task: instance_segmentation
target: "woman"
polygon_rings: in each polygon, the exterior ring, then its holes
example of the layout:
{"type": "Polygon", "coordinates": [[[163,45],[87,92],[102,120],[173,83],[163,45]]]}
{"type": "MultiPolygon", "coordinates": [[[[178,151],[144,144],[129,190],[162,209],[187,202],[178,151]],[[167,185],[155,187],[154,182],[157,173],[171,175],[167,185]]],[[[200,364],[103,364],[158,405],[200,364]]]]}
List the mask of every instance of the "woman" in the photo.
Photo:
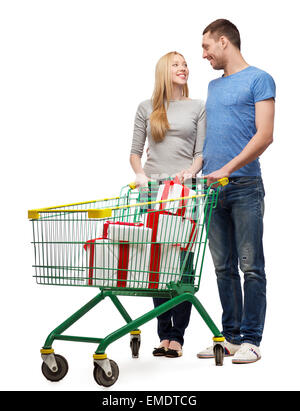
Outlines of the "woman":
{"type": "MultiPolygon", "coordinates": [[[[205,134],[205,107],[203,101],[190,99],[187,83],[189,74],[187,64],[183,56],[177,52],[170,52],[160,58],[156,66],[154,92],[151,100],[146,100],[139,105],[136,113],[130,159],[131,165],[136,175],[135,181],[137,186],[146,186],[149,180],[162,180],[169,177],[178,176],[183,181],[196,175],[202,169],[202,151],[205,134]],[[143,168],[141,160],[146,139],[148,139],[147,160],[143,168]]],[[[153,351],[154,356],[178,357],[182,355],[182,348],[184,341],[184,333],[190,319],[191,307],[191,302],[184,302],[158,317],[158,333],[160,340],[160,346],[153,351]]],[[[163,298],[153,298],[155,308],[167,300],[163,298]]]]}

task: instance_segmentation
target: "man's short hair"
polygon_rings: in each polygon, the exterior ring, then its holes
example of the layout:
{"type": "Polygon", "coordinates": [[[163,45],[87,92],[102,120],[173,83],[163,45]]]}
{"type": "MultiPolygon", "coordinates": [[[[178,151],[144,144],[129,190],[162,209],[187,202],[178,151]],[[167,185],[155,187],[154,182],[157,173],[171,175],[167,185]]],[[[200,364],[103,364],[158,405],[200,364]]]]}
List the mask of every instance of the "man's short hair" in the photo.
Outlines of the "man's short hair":
{"type": "Polygon", "coordinates": [[[228,20],[224,19],[218,19],[213,22],[206,27],[203,32],[203,35],[209,32],[213,37],[219,39],[222,35],[226,36],[231,43],[240,50],[241,46],[241,41],[239,32],[236,26],[228,20]]]}

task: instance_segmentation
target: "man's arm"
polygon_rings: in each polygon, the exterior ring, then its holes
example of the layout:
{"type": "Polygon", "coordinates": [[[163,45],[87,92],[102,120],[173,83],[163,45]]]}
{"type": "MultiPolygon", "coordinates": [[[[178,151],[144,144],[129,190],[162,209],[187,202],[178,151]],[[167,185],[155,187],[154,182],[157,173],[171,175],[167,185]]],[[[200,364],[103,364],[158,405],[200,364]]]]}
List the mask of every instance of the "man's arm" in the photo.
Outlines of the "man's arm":
{"type": "Polygon", "coordinates": [[[241,153],[234,158],[220,169],[213,172],[206,176],[207,180],[207,186],[218,180],[224,177],[228,177],[235,171],[241,168],[247,164],[253,161],[262,154],[273,141],[274,118],[275,110],[275,103],[273,98],[261,101],[260,101],[255,104],[255,119],[257,132],[241,152],[241,153]]]}

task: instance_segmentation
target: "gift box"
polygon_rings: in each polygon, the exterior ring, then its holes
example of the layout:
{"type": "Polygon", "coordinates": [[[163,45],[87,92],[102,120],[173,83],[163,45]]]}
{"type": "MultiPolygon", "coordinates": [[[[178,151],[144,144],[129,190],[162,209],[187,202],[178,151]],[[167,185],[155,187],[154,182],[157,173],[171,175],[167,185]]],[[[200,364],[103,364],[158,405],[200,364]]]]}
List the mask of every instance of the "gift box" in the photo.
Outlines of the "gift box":
{"type": "Polygon", "coordinates": [[[171,282],[178,282],[181,278],[180,274],[181,262],[181,251],[180,247],[173,246],[165,244],[160,244],[160,257],[157,263],[159,273],[157,274],[155,280],[159,282],[149,283],[149,288],[160,289],[164,289],[168,288],[167,284],[171,282]]]}
{"type": "Polygon", "coordinates": [[[151,247],[152,229],[145,227],[143,223],[114,222],[108,221],[104,225],[104,235],[113,241],[120,242],[119,247],[118,259],[119,261],[123,259],[123,270],[119,269],[119,281],[117,287],[147,288],[149,279],[149,267],[151,247]],[[120,250],[126,246],[124,251],[120,250]]]}
{"type": "MultiPolygon", "coordinates": [[[[179,198],[180,197],[185,197],[192,196],[196,195],[196,192],[188,187],[180,183],[180,181],[177,176],[174,180],[168,180],[159,186],[156,201],[179,198]]],[[[155,209],[160,210],[167,210],[172,213],[184,217],[189,218],[193,217],[193,207],[195,203],[195,199],[184,199],[174,201],[158,203],[155,207],[155,209]]]]}
{"type": "Polygon", "coordinates": [[[148,210],[146,221],[146,226],[152,229],[152,239],[149,270],[149,289],[162,289],[167,288],[167,284],[172,281],[177,282],[180,278],[180,268],[181,244],[177,241],[181,240],[178,236],[181,230],[178,225],[177,238],[175,233],[175,238],[171,227],[173,219],[176,219],[177,223],[181,224],[183,219],[168,212],[161,210],[148,210]],[[164,220],[169,228],[168,234],[169,239],[164,232],[164,220]],[[171,236],[173,241],[170,240],[171,236]]]}
{"type": "Polygon", "coordinates": [[[107,221],[104,225],[103,232],[103,237],[87,241],[84,247],[87,252],[88,265],[88,285],[115,287],[147,288],[149,277],[150,245],[152,230],[144,227],[142,223],[134,223],[112,222],[107,221]]]}
{"type": "Polygon", "coordinates": [[[196,224],[194,220],[181,217],[164,210],[147,210],[147,214],[145,222],[146,226],[152,228],[152,239],[149,272],[149,288],[154,289],[161,289],[166,288],[169,282],[176,282],[180,280],[180,275],[181,265],[183,261],[182,256],[188,249],[191,255],[194,250],[197,233],[196,224]]]}
{"type": "Polygon", "coordinates": [[[144,227],[144,223],[139,223],[119,222],[105,221],[103,229],[103,237],[108,238],[115,241],[122,241],[142,243],[151,243],[152,229],[144,227]]]}
{"type": "Polygon", "coordinates": [[[133,288],[166,289],[168,283],[180,281],[181,255],[182,251],[187,249],[195,232],[195,222],[175,215],[163,210],[148,210],[146,224],[140,223],[113,222],[109,221],[104,223],[103,236],[99,238],[87,241],[84,247],[87,251],[88,285],[93,285],[107,287],[126,287],[133,288]]]}
{"type": "Polygon", "coordinates": [[[107,286],[114,286],[115,282],[115,273],[118,262],[114,252],[113,244],[111,244],[111,241],[103,237],[99,237],[99,238],[88,240],[84,246],[87,253],[87,261],[86,265],[88,268],[88,276],[87,283],[88,285],[107,286]]]}
{"type": "Polygon", "coordinates": [[[190,247],[190,251],[194,251],[195,242],[197,233],[196,230],[196,224],[194,220],[187,218],[183,218],[166,211],[160,211],[154,211],[159,213],[157,224],[157,230],[156,241],[160,243],[172,243],[181,247],[182,250],[188,250],[191,243],[194,244],[190,247]]]}

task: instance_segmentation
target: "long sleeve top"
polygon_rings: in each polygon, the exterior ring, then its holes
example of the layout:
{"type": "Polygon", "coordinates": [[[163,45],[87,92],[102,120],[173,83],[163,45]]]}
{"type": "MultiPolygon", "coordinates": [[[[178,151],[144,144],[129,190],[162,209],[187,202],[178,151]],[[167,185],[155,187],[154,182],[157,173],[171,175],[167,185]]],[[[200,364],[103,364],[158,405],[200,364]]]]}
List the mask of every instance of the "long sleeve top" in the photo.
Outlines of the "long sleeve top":
{"type": "Polygon", "coordinates": [[[201,100],[171,100],[167,111],[167,115],[170,128],[167,132],[162,142],[155,142],[151,134],[150,120],[149,118],[153,110],[151,100],[146,100],[139,104],[135,117],[132,143],[131,150],[131,154],[136,154],[142,157],[145,143],[147,138],[149,149],[147,156],[147,160],[143,168],[146,175],[150,178],[155,179],[173,176],[181,170],[189,168],[193,162],[193,159],[202,155],[203,146],[206,129],[206,122],[205,103],[201,100]]]}

